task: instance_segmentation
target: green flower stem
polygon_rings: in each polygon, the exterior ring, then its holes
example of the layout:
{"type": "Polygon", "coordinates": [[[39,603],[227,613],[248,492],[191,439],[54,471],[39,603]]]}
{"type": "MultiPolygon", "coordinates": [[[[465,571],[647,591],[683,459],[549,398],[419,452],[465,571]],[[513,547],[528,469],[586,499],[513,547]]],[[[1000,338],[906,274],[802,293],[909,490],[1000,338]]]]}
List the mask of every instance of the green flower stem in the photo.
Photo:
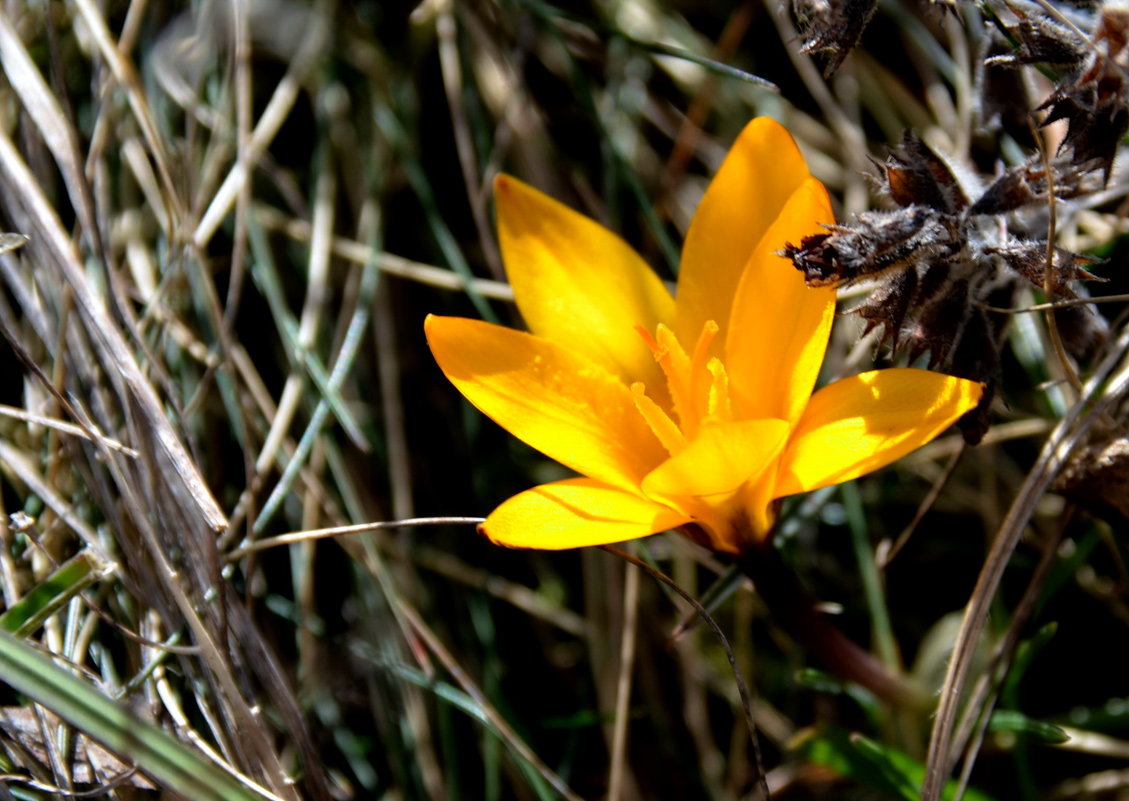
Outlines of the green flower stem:
{"type": "Polygon", "coordinates": [[[847,637],[828,616],[818,611],[812,598],[802,586],[794,572],[781,558],[776,548],[768,543],[746,551],[738,560],[739,566],[753,582],[757,593],[778,625],[821,662],[826,669],[841,678],[863,687],[888,704],[895,706],[923,707],[928,705],[928,697],[903,676],[893,672],[877,658],[847,637]]]}

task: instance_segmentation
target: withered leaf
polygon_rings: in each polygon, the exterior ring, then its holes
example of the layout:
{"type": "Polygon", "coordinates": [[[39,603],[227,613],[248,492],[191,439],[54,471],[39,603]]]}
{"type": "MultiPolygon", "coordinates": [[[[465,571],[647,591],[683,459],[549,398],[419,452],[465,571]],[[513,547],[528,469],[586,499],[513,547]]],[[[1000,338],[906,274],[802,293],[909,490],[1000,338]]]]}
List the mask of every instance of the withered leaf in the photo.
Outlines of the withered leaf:
{"type": "Polygon", "coordinates": [[[866,301],[856,311],[866,322],[864,335],[880,324],[884,327],[883,340],[890,343],[892,351],[896,353],[901,342],[901,328],[909,310],[909,306],[917,291],[917,270],[912,268],[896,274],[873,291],[866,301]]]}
{"type": "Polygon", "coordinates": [[[1060,146],[1060,152],[1070,148],[1073,163],[1082,168],[1100,168],[1107,183],[1111,172],[1117,147],[1129,127],[1129,111],[1126,107],[1126,88],[1122,79],[1118,78],[1101,83],[1095,82],[1061,87],[1038,108],[1048,110],[1043,126],[1062,119],[1067,120],[1067,133],[1060,146]]]}
{"type": "MultiPolygon", "coordinates": [[[[134,787],[152,790],[157,788],[141,773],[136,771],[98,743],[79,732],[74,739],[73,753],[69,765],[72,781],[82,785],[102,784],[127,775],[126,783],[134,787]]],[[[11,706],[0,708],[0,728],[30,757],[43,766],[51,765],[45,737],[54,738],[59,725],[64,725],[58,717],[44,709],[37,711],[27,707],[11,706]]]]}
{"type": "MultiPolygon", "coordinates": [[[[988,389],[981,404],[961,420],[960,427],[967,442],[978,442],[988,428],[988,411],[1000,367],[999,350],[1009,315],[989,310],[1010,305],[1014,287],[1021,281],[1043,289],[1048,278],[1051,297],[1075,297],[1069,282],[1094,278],[1085,268],[1093,261],[1064,249],[1055,249],[1050,272],[1046,277],[1047,243],[1020,239],[1008,233],[1009,227],[991,219],[1037,202],[1047,203],[1050,192],[1062,198],[1088,189],[1072,165],[1053,165],[1054,181],[1048,181],[1044,166],[1036,160],[1003,173],[971,206],[951,167],[917,137],[907,135],[880,166],[876,183],[899,207],[891,211],[864,211],[849,222],[825,226],[828,232],[804,238],[798,246],[788,242],[782,251],[812,286],[837,286],[874,278],[876,290],[854,310],[866,321],[866,331],[882,326],[882,342],[894,352],[906,351],[911,360],[927,355],[929,367],[984,383],[988,389]]],[[[1092,352],[1103,336],[1100,316],[1080,306],[1055,312],[1068,349],[1080,358],[1092,352]]]]}
{"type": "MultiPolygon", "coordinates": [[[[1129,41],[1129,14],[1113,4],[1106,4],[1097,16],[1093,32],[1093,46],[1083,49],[1085,59],[1071,75],[1060,82],[1053,93],[1039,108],[1048,112],[1042,124],[1046,125],[1059,120],[1067,120],[1067,132],[1059,151],[1071,150],[1073,164],[1083,169],[1101,168],[1106,182],[1108,182],[1117,148],[1129,127],[1129,85],[1126,73],[1126,46],[1129,41]]],[[[1065,33],[1060,38],[1065,42],[1073,33],[1065,33]]]]}
{"type": "Polygon", "coordinates": [[[1026,80],[1019,70],[993,64],[993,58],[1010,48],[998,37],[985,37],[983,54],[976,69],[976,83],[972,97],[975,108],[978,128],[994,150],[997,145],[996,134],[1004,131],[1023,147],[1030,148],[1035,146],[1029,119],[1031,104],[1026,80]]]}
{"type": "Polygon", "coordinates": [[[906,338],[911,360],[928,354],[930,368],[948,364],[950,354],[961,339],[968,319],[969,284],[965,278],[952,278],[938,265],[933,265],[924,277],[917,299],[916,321],[907,333],[906,338]]]}

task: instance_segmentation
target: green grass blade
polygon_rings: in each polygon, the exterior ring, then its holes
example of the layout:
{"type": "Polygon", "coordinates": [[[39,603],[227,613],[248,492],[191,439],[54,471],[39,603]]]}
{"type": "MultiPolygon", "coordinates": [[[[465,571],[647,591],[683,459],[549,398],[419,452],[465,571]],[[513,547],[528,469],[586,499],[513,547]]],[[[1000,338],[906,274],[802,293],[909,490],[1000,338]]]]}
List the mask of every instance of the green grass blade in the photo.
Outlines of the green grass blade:
{"type": "Polygon", "coordinates": [[[0,676],[6,684],[40,704],[141,770],[162,786],[194,801],[261,801],[264,797],[243,786],[234,778],[161,729],[140,719],[99,692],[94,686],[64,670],[26,643],[6,633],[0,633],[0,676]]]}
{"type": "Polygon", "coordinates": [[[359,424],[340,392],[329,380],[329,373],[318,354],[298,345],[297,336],[299,325],[288,307],[281,279],[264,231],[255,215],[251,214],[246,218],[252,256],[251,265],[251,275],[267,302],[291,363],[308,375],[330,407],[343,429],[359,448],[368,448],[368,443],[359,424]]]}
{"type": "MultiPolygon", "coordinates": [[[[861,735],[849,733],[840,729],[828,729],[806,737],[795,750],[810,762],[827,767],[840,775],[903,801],[918,801],[925,766],[919,761],[896,749],[885,746],[861,735]]],[[[965,788],[963,795],[964,801],[992,801],[992,797],[974,788],[965,788]]],[[[941,798],[950,799],[956,794],[957,782],[948,781],[941,798]]]]}
{"type": "Polygon", "coordinates": [[[88,551],[82,551],[60,566],[43,581],[0,615],[0,629],[21,638],[37,630],[47,618],[56,612],[72,598],[100,579],[112,569],[105,565],[88,551]]]}

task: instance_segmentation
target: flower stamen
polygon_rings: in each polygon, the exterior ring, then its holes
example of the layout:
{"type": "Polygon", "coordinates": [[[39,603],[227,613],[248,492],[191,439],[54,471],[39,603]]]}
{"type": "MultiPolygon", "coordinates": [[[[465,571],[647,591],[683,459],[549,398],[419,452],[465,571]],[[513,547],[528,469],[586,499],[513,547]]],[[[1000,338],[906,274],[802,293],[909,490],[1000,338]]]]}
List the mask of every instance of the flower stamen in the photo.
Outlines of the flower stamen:
{"type": "Polygon", "coordinates": [[[690,379],[690,359],[671,330],[660,323],[653,338],[648,332],[639,330],[651,352],[665,375],[674,410],[684,434],[692,437],[692,432],[687,430],[688,423],[695,419],[695,406],[690,379]]]}
{"type": "Polygon", "coordinates": [[[733,419],[732,407],[730,399],[728,374],[722,361],[715,357],[708,362],[707,368],[711,376],[708,404],[708,419],[720,422],[727,422],[733,419]]]}
{"type": "MultiPolygon", "coordinates": [[[[705,423],[732,419],[728,388],[728,377],[721,360],[708,354],[719,331],[719,325],[710,319],[704,324],[695,344],[692,355],[688,355],[674,333],[662,323],[658,325],[654,336],[641,328],[635,328],[650,349],[666,378],[674,413],[678,420],[679,436],[683,446],[686,440],[693,439],[705,423]]],[[[641,413],[669,451],[670,437],[657,431],[651,413],[640,408],[641,413]]],[[[663,416],[670,420],[664,411],[663,416]]]]}
{"type": "Polygon", "coordinates": [[[711,360],[709,356],[709,350],[719,330],[718,324],[712,320],[708,320],[703,326],[696,343],[689,367],[691,392],[694,403],[694,417],[699,423],[711,414],[710,393],[713,383],[708,364],[711,360]]]}
{"type": "Polygon", "coordinates": [[[682,451],[686,445],[686,439],[679,427],[663,409],[653,400],[646,395],[645,388],[642,382],[636,382],[630,387],[636,408],[649,426],[665,449],[673,456],[682,451]]]}

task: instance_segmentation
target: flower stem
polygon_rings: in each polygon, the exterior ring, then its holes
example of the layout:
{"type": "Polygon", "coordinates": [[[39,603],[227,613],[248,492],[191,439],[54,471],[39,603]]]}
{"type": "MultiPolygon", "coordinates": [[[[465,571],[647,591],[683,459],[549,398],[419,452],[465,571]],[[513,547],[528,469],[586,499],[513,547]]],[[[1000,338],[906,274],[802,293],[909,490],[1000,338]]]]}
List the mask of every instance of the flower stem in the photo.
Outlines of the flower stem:
{"type": "Polygon", "coordinates": [[[770,542],[745,552],[737,561],[741,569],[753,581],[756,591],[777,624],[821,662],[825,668],[843,679],[860,685],[891,706],[924,706],[928,701],[917,687],[903,676],[893,672],[877,658],[846,636],[828,616],[818,611],[809,593],[804,589],[795,573],[783,560],[774,546],[770,542]]]}

